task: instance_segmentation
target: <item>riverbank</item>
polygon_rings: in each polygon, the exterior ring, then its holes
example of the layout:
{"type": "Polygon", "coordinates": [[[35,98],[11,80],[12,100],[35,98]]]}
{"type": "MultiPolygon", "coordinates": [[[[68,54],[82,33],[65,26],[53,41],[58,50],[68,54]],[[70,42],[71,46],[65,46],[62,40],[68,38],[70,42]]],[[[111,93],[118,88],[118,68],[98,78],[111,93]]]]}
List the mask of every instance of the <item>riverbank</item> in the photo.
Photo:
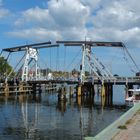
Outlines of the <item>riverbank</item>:
{"type": "Polygon", "coordinates": [[[138,103],[134,106],[124,114],[117,120],[102,131],[94,137],[86,137],[85,140],[119,140],[117,139],[126,140],[131,140],[136,139],[134,140],[139,140],[138,135],[140,135],[140,107],[140,103],[138,103]],[[135,137],[135,133],[137,134],[135,137]],[[127,137],[132,137],[130,138],[127,137]]]}
{"type": "Polygon", "coordinates": [[[123,140],[139,140],[140,138],[140,110],[131,118],[133,119],[128,120],[125,125],[121,128],[122,130],[115,135],[112,139],[113,140],[120,140],[118,139],[123,140]]]}

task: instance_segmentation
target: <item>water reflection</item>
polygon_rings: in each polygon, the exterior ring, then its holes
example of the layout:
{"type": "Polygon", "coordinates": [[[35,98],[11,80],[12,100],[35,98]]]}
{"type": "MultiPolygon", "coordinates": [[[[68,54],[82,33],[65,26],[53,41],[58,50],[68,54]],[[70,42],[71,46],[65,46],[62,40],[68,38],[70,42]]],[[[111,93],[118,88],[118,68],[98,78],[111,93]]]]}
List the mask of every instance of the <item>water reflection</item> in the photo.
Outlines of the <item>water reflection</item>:
{"type": "Polygon", "coordinates": [[[26,139],[30,139],[33,138],[34,135],[37,129],[38,119],[39,114],[38,103],[36,103],[34,107],[33,107],[31,111],[32,111],[32,113],[28,111],[30,111],[29,109],[29,105],[27,99],[23,102],[21,102],[22,101],[24,100],[24,96],[22,96],[18,99],[20,99],[21,104],[21,110],[23,122],[25,130],[25,137],[26,139]],[[32,117],[28,116],[31,115],[32,115],[32,117]]]}
{"type": "Polygon", "coordinates": [[[59,110],[57,111],[60,111],[63,116],[66,110],[66,101],[61,100],[63,101],[58,101],[56,108],[59,110]]]}
{"type": "MultiPolygon", "coordinates": [[[[101,98],[101,102],[96,102],[95,97],[93,96],[79,96],[76,98],[68,98],[67,101],[58,101],[56,93],[45,93],[41,95],[40,94],[35,96],[29,95],[20,95],[16,96],[4,97],[0,96],[0,112],[1,110],[0,119],[0,125],[1,123],[0,132],[0,139],[7,140],[12,140],[10,139],[19,140],[35,140],[33,139],[47,140],[51,139],[52,140],[70,140],[68,139],[75,140],[82,140],[86,136],[93,136],[95,135],[109,124],[115,120],[123,113],[127,110],[125,105],[121,106],[117,105],[113,106],[114,105],[108,105],[107,99],[101,98]]],[[[98,100],[101,97],[97,97],[98,100]]]]}

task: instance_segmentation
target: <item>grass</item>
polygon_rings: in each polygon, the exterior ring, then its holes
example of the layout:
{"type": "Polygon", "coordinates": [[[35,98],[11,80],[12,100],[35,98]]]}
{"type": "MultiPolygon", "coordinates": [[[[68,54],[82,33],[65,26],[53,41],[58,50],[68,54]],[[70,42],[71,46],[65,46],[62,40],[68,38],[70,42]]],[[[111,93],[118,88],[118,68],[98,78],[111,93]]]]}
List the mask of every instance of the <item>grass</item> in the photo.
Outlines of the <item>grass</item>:
{"type": "Polygon", "coordinates": [[[140,110],[138,110],[137,114],[140,114],[140,110]]]}
{"type": "Polygon", "coordinates": [[[140,110],[138,110],[134,115],[131,120],[130,118],[128,121],[126,121],[125,125],[122,125],[118,126],[119,129],[127,129],[127,126],[126,125],[129,125],[133,123],[134,122],[133,117],[137,115],[138,114],[140,114],[140,110]]]}
{"type": "Polygon", "coordinates": [[[126,121],[126,123],[124,124],[128,125],[134,122],[131,118],[130,120],[126,121]]]}
{"type": "Polygon", "coordinates": [[[121,125],[117,127],[120,129],[127,129],[126,125],[121,125]]]}

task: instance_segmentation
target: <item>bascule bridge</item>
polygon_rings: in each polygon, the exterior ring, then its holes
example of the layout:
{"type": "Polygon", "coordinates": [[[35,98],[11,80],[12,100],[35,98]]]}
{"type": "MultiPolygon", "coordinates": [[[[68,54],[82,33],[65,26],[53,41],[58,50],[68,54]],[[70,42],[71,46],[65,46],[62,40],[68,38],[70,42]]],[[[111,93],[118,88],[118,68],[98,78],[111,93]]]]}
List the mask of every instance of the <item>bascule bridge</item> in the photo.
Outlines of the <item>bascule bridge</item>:
{"type": "MultiPolygon", "coordinates": [[[[113,91],[113,85],[127,85],[128,87],[134,85],[139,85],[140,83],[140,78],[138,77],[118,77],[120,76],[115,77],[105,65],[96,57],[92,54],[92,48],[97,47],[105,47],[122,48],[126,51],[132,60],[132,61],[137,68],[138,70],[138,67],[125,46],[122,42],[111,42],[91,41],[56,41],[56,43],[55,44],[51,44],[51,40],[47,42],[39,43],[20,46],[9,48],[4,48],[2,51],[1,56],[4,52],[8,52],[7,61],[11,53],[25,52],[22,58],[21,59],[13,69],[6,77],[5,82],[6,83],[8,82],[11,76],[11,73],[18,67],[19,63],[23,63],[20,69],[21,74],[20,75],[20,80],[19,82],[23,83],[28,83],[32,85],[33,90],[37,89],[36,88],[36,85],[47,84],[49,83],[54,84],[65,84],[63,83],[70,84],[77,84],[78,86],[79,95],[81,95],[83,90],[81,89],[84,87],[89,88],[92,92],[94,89],[94,85],[101,85],[103,93],[105,92],[105,91],[111,95],[113,91]],[[81,47],[82,52],[81,55],[81,61],[79,64],[79,68],[80,74],[77,80],[71,80],[71,78],[65,79],[66,78],[56,79],[44,79],[40,78],[40,69],[38,64],[38,60],[40,56],[39,54],[39,50],[42,49],[52,48],[57,47],[55,48],[60,48],[62,45],[68,47],[81,47]],[[29,73],[30,72],[29,68],[32,63],[34,63],[34,74],[33,72],[31,76],[29,73]],[[88,66],[90,75],[86,76],[86,66],[88,66]]],[[[6,89],[8,87],[7,83],[6,85],[6,89]]],[[[19,72],[16,73],[19,74],[19,72]]]]}

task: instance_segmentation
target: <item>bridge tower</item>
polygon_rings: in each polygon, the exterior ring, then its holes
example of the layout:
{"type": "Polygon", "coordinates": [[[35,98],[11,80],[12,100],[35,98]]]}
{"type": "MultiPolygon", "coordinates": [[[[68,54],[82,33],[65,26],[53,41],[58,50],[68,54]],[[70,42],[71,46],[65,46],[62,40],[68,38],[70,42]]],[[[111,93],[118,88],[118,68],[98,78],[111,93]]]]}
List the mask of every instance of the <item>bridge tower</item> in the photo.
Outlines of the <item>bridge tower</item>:
{"type": "Polygon", "coordinates": [[[101,61],[99,61],[99,59],[94,56],[93,58],[91,54],[91,49],[92,45],[90,44],[83,44],[82,47],[82,64],[80,68],[81,71],[80,76],[81,83],[84,83],[86,79],[84,78],[86,78],[85,75],[85,66],[88,65],[90,69],[92,81],[94,81],[94,79],[95,77],[99,79],[99,81],[100,79],[103,84],[104,80],[112,80],[112,79],[114,80],[115,78],[109,70],[103,65],[101,61]]]}
{"type": "Polygon", "coordinates": [[[29,73],[29,64],[32,63],[30,62],[34,60],[35,62],[35,80],[38,80],[40,77],[40,73],[39,68],[37,63],[38,61],[38,54],[37,49],[26,47],[26,54],[24,63],[22,73],[22,81],[28,81],[29,79],[29,75],[28,77],[29,73]]]}
{"type": "Polygon", "coordinates": [[[90,63],[91,57],[91,47],[92,46],[83,44],[82,47],[82,64],[80,68],[81,71],[80,76],[81,83],[83,83],[85,80],[85,66],[88,60],[90,63]]]}

